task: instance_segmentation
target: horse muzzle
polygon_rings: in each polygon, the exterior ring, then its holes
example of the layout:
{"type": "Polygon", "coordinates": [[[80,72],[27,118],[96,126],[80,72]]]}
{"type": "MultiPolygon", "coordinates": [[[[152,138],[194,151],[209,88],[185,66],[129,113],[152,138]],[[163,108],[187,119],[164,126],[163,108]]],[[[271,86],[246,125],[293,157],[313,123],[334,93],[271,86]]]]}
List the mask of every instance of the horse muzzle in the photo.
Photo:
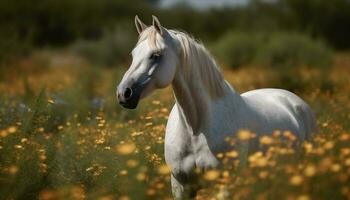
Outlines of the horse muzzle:
{"type": "Polygon", "coordinates": [[[131,87],[127,87],[122,85],[119,85],[117,89],[117,97],[119,104],[128,109],[135,109],[137,106],[141,95],[142,89],[141,85],[137,84],[133,84],[131,87]]]}

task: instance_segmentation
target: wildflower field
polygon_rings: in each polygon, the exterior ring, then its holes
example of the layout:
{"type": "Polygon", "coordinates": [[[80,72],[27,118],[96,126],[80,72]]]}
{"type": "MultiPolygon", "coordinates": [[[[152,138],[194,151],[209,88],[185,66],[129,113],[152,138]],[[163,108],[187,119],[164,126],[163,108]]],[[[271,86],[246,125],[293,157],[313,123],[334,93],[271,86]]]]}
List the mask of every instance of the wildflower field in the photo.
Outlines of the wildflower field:
{"type": "MultiPolygon", "coordinates": [[[[172,199],[170,184],[170,174],[163,157],[165,127],[168,115],[174,101],[170,87],[158,92],[141,102],[137,110],[125,110],[118,105],[115,96],[115,89],[127,65],[113,68],[105,68],[94,65],[73,56],[42,52],[36,53],[13,66],[5,66],[6,70],[1,71],[0,94],[0,199],[90,199],[109,200],[172,199]]],[[[209,170],[203,173],[201,181],[205,187],[200,191],[197,199],[311,200],[350,199],[350,60],[348,54],[336,54],[331,68],[294,67],[276,70],[268,67],[248,66],[237,69],[223,68],[223,74],[238,92],[265,87],[276,87],[291,90],[303,98],[316,113],[320,132],[310,141],[299,144],[299,148],[292,148],[292,142],[297,139],[290,133],[276,131],[271,137],[265,136],[259,139],[259,145],[264,146],[267,152],[256,152],[249,154],[245,148],[227,153],[216,155],[227,165],[221,170],[209,170]]],[[[226,140],[234,145],[246,147],[255,136],[247,130],[242,130],[236,138],[229,138],[226,140]]]]}

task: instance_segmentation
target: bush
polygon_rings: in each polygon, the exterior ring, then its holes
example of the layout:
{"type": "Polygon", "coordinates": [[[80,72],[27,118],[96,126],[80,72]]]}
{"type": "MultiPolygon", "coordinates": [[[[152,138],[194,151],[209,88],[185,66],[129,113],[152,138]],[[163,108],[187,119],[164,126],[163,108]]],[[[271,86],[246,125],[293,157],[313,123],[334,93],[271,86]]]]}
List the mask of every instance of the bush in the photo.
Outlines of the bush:
{"type": "Polygon", "coordinates": [[[77,43],[73,45],[73,51],[94,64],[109,66],[117,63],[124,62],[129,58],[130,51],[132,47],[135,43],[135,39],[137,38],[136,34],[129,29],[124,27],[119,27],[112,31],[106,32],[100,39],[92,41],[86,40],[81,40],[77,42],[77,43]]]}
{"type": "Polygon", "coordinates": [[[323,42],[313,39],[305,35],[295,33],[291,34],[287,33],[275,33],[270,36],[266,44],[261,46],[259,53],[256,58],[256,62],[266,65],[274,67],[285,67],[302,66],[300,65],[309,66],[326,67],[330,65],[332,60],[331,51],[323,42]]]}
{"type": "Polygon", "coordinates": [[[330,49],[326,44],[321,41],[315,40],[305,35],[297,33],[285,33],[281,32],[275,33],[254,33],[232,32],[227,34],[226,34],[221,38],[212,47],[214,53],[219,59],[219,60],[233,68],[236,68],[243,65],[252,64],[281,68],[303,66],[326,67],[330,65],[332,60],[332,54],[330,49]]]}
{"type": "Polygon", "coordinates": [[[256,36],[251,34],[247,35],[246,33],[240,32],[231,32],[226,34],[216,42],[213,47],[213,52],[219,59],[221,61],[233,68],[237,68],[243,65],[249,64],[254,58],[258,49],[259,40],[256,36]]]}
{"type": "Polygon", "coordinates": [[[0,70],[1,72],[2,65],[6,65],[13,62],[18,59],[24,57],[30,53],[33,47],[31,45],[29,41],[29,35],[28,38],[24,39],[19,38],[19,34],[15,32],[11,29],[7,30],[4,30],[4,28],[0,27],[0,70]]]}

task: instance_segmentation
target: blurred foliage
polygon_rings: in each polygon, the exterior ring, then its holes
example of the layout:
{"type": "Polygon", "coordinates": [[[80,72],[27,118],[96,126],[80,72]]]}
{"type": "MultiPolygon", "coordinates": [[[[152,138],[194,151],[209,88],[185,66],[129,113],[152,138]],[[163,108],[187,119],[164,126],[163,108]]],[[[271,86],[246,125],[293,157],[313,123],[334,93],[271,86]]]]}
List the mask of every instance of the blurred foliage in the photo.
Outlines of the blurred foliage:
{"type": "Polygon", "coordinates": [[[112,66],[117,64],[126,62],[130,57],[130,52],[133,46],[136,42],[136,36],[133,31],[132,32],[128,26],[123,27],[119,26],[112,31],[108,31],[100,38],[96,40],[80,40],[75,43],[72,48],[74,52],[83,57],[89,61],[95,64],[106,66],[112,66]]]}
{"type": "MultiPolygon", "coordinates": [[[[42,1],[34,0],[19,1],[1,0],[0,5],[1,18],[0,23],[0,60],[14,60],[17,56],[26,55],[31,49],[45,46],[54,47],[67,45],[77,40],[81,41],[90,40],[102,40],[104,33],[110,34],[117,25],[128,24],[132,26],[133,17],[137,14],[149,24],[152,14],[158,15],[164,25],[169,28],[174,28],[187,31],[206,41],[213,41],[232,30],[248,32],[265,31],[295,31],[309,35],[313,38],[320,38],[327,42],[337,49],[346,49],[350,47],[350,4],[348,0],[321,1],[317,0],[306,1],[302,0],[278,0],[274,1],[252,0],[245,6],[222,8],[224,9],[197,10],[181,5],[161,10],[157,5],[158,0],[135,1],[111,0],[66,0],[56,1],[46,0],[42,1]]],[[[93,44],[85,44],[89,46],[93,44]]],[[[103,44],[95,44],[100,46],[103,44]]]]}
{"type": "Polygon", "coordinates": [[[295,24],[298,29],[303,31],[307,31],[311,33],[311,35],[316,36],[322,37],[335,47],[341,49],[350,48],[350,40],[347,38],[350,33],[350,1],[346,0],[323,1],[317,0],[304,1],[302,0],[284,0],[282,2],[292,15],[295,20],[295,24]]]}
{"type": "MultiPolygon", "coordinates": [[[[91,0],[65,0],[55,1],[47,0],[43,1],[35,0],[22,0],[18,1],[6,0],[1,0],[0,5],[1,20],[0,23],[0,36],[3,36],[0,42],[0,47],[7,47],[15,50],[21,54],[26,51],[25,47],[29,45],[34,47],[51,46],[61,46],[66,45],[79,38],[86,39],[96,39],[100,37],[105,29],[112,29],[117,24],[123,21],[132,19],[140,9],[147,13],[150,1],[137,0],[132,2],[121,0],[103,0],[99,1],[91,0]]],[[[13,56],[12,52],[9,52],[2,48],[0,52],[0,60],[12,60],[13,56]]]]}
{"type": "Polygon", "coordinates": [[[298,33],[276,32],[263,32],[259,33],[239,32],[231,32],[226,34],[216,42],[211,45],[214,53],[219,59],[221,61],[230,67],[235,68],[239,67],[242,65],[249,65],[253,64],[279,68],[294,67],[303,65],[313,67],[327,67],[331,65],[332,59],[332,53],[329,47],[323,42],[319,40],[315,40],[305,35],[298,33]]]}
{"type": "Polygon", "coordinates": [[[259,53],[259,49],[262,44],[262,39],[257,37],[261,36],[257,34],[251,34],[243,32],[229,32],[222,37],[216,42],[213,43],[211,47],[213,52],[219,60],[227,65],[232,68],[237,68],[243,65],[251,64],[256,57],[259,53]]]}
{"type": "Polygon", "coordinates": [[[303,65],[307,66],[316,67],[330,67],[332,59],[332,54],[329,47],[321,41],[315,40],[305,35],[294,33],[273,33],[267,37],[263,43],[255,61],[263,63],[267,66],[278,67],[290,67],[303,65]]]}
{"type": "Polygon", "coordinates": [[[66,44],[71,41],[77,38],[96,38],[100,36],[105,28],[111,28],[120,22],[134,16],[138,9],[142,8],[145,13],[148,7],[146,1],[137,0],[132,3],[121,0],[103,0],[99,1],[89,0],[76,0],[72,1],[68,0],[54,1],[47,0],[43,1],[34,0],[20,1],[2,0],[0,6],[3,19],[1,28],[7,30],[4,28],[12,27],[14,32],[17,33],[21,40],[29,37],[35,45],[43,45],[47,44],[58,45],[66,44]]]}

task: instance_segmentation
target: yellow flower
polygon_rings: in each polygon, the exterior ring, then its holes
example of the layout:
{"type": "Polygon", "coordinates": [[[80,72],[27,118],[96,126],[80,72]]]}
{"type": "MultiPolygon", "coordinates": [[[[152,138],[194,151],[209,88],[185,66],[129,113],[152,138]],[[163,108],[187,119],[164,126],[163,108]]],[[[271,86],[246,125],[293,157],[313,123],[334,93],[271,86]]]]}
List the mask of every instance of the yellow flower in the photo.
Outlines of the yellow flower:
{"type": "Polygon", "coordinates": [[[258,167],[265,167],[268,163],[267,159],[264,157],[260,157],[262,158],[257,159],[256,164],[258,167]]]}
{"type": "Polygon", "coordinates": [[[58,199],[58,196],[56,191],[54,190],[50,190],[46,189],[42,191],[41,191],[39,195],[39,198],[37,199],[43,200],[58,199]]]}
{"type": "Polygon", "coordinates": [[[278,138],[276,137],[280,137],[281,133],[281,131],[277,130],[273,132],[272,136],[278,138]]]}
{"type": "Polygon", "coordinates": [[[146,179],[146,174],[142,172],[141,172],[136,175],[136,179],[139,181],[142,181],[146,179]]]}
{"type": "Polygon", "coordinates": [[[116,147],[117,152],[122,155],[127,155],[132,153],[136,150],[136,146],[132,143],[124,143],[126,144],[121,144],[116,147]]]}
{"type": "Polygon", "coordinates": [[[316,173],[316,169],[314,165],[310,165],[306,166],[306,167],[304,171],[305,176],[310,177],[314,176],[316,173]]]}
{"type": "Polygon", "coordinates": [[[231,152],[227,152],[226,155],[227,157],[234,158],[238,157],[238,152],[236,151],[229,151],[231,152]]]}
{"type": "Polygon", "coordinates": [[[345,160],[345,164],[346,166],[350,166],[350,158],[349,158],[345,160]]]}
{"type": "Polygon", "coordinates": [[[303,181],[303,177],[299,175],[295,175],[291,177],[289,181],[290,184],[294,186],[296,186],[301,185],[303,181]]]}
{"type": "Polygon", "coordinates": [[[127,160],[127,162],[126,162],[128,167],[133,168],[139,165],[139,162],[137,160],[129,159],[131,160],[127,160]]]}
{"type": "Polygon", "coordinates": [[[149,145],[144,148],[146,150],[150,150],[151,149],[151,145],[150,147],[149,145]]]}
{"type": "Polygon", "coordinates": [[[339,137],[340,142],[341,141],[345,141],[350,139],[350,134],[346,133],[342,133],[339,137]]]}
{"type": "Polygon", "coordinates": [[[327,158],[323,158],[320,162],[320,169],[323,170],[328,170],[331,166],[333,163],[332,159],[329,157],[325,157],[327,158]]]}
{"type": "Polygon", "coordinates": [[[102,136],[102,138],[96,139],[95,142],[97,144],[101,144],[105,143],[105,140],[102,136]]]}
{"type": "Polygon", "coordinates": [[[2,137],[6,137],[8,134],[9,133],[5,130],[1,130],[0,133],[1,138],[2,137]]]}
{"type": "Polygon", "coordinates": [[[128,200],[131,199],[127,196],[121,196],[117,199],[120,200],[128,200]]]}
{"type": "Polygon", "coordinates": [[[165,184],[163,183],[158,183],[154,186],[158,189],[163,189],[165,186],[165,184]]]}
{"type": "Polygon", "coordinates": [[[217,156],[217,158],[223,158],[224,156],[224,154],[222,153],[218,153],[217,156]]]}
{"type": "Polygon", "coordinates": [[[243,130],[245,129],[241,130],[240,130],[237,135],[239,140],[247,140],[251,138],[252,134],[249,130],[243,130]]]}
{"type": "Polygon", "coordinates": [[[147,190],[146,193],[147,195],[152,196],[156,194],[156,190],[151,188],[147,190]]]}
{"type": "Polygon", "coordinates": [[[170,173],[170,168],[166,165],[162,165],[158,167],[158,173],[164,175],[166,175],[170,173]]]}
{"type": "Polygon", "coordinates": [[[132,138],[133,137],[138,136],[143,134],[143,132],[142,131],[138,132],[134,131],[136,132],[131,133],[132,138]]]}
{"type": "Polygon", "coordinates": [[[168,111],[168,109],[166,108],[162,108],[160,111],[164,113],[167,113],[168,111]]]}
{"type": "Polygon", "coordinates": [[[334,143],[331,141],[329,141],[325,143],[324,148],[328,150],[332,149],[334,147],[334,143]]]}
{"type": "Polygon", "coordinates": [[[53,99],[48,99],[48,101],[47,99],[48,103],[53,104],[55,103],[53,99]]]}
{"type": "Polygon", "coordinates": [[[83,200],[81,199],[86,199],[85,194],[85,189],[83,185],[75,185],[77,186],[73,186],[71,189],[72,199],[83,200]]]}
{"type": "Polygon", "coordinates": [[[341,155],[344,155],[345,156],[350,154],[350,148],[342,148],[340,149],[341,155]]]}
{"type": "Polygon", "coordinates": [[[230,177],[230,175],[229,171],[225,170],[227,171],[222,172],[222,176],[226,178],[230,177]]]}
{"type": "Polygon", "coordinates": [[[18,171],[18,167],[13,165],[9,167],[8,170],[10,174],[16,174],[18,171]]]}
{"type": "Polygon", "coordinates": [[[339,164],[333,164],[331,167],[331,171],[336,172],[340,171],[341,167],[339,164]]]}
{"type": "Polygon", "coordinates": [[[264,179],[268,177],[269,173],[266,171],[262,171],[260,172],[259,173],[259,178],[264,179]]]}
{"type": "Polygon", "coordinates": [[[302,195],[298,196],[297,200],[311,200],[311,198],[307,195],[302,195]]]}
{"type": "Polygon", "coordinates": [[[98,127],[103,127],[104,125],[104,123],[100,123],[99,122],[98,127]]]}
{"type": "Polygon", "coordinates": [[[157,105],[161,104],[160,103],[160,101],[154,100],[153,99],[152,104],[157,105]]]}
{"type": "Polygon", "coordinates": [[[220,175],[219,171],[215,170],[211,170],[207,171],[204,175],[204,179],[209,180],[207,181],[212,181],[218,178],[220,175]]]}
{"type": "Polygon", "coordinates": [[[266,145],[270,145],[273,144],[273,139],[271,137],[267,136],[262,136],[260,139],[260,144],[266,145]]]}
{"type": "Polygon", "coordinates": [[[311,143],[307,142],[306,141],[303,145],[304,149],[305,149],[306,153],[308,153],[312,152],[313,146],[311,143]]]}
{"type": "Polygon", "coordinates": [[[145,126],[152,126],[154,124],[150,122],[148,123],[146,123],[145,126]]]}
{"type": "Polygon", "coordinates": [[[128,174],[128,171],[126,170],[122,170],[118,173],[123,176],[128,174]]]}
{"type": "Polygon", "coordinates": [[[16,132],[17,131],[17,127],[13,126],[9,126],[11,127],[8,127],[7,131],[9,131],[7,132],[11,134],[16,132]]]}
{"type": "Polygon", "coordinates": [[[296,137],[292,132],[288,131],[284,131],[283,134],[283,136],[287,138],[287,139],[292,141],[296,140],[296,137]]]}

